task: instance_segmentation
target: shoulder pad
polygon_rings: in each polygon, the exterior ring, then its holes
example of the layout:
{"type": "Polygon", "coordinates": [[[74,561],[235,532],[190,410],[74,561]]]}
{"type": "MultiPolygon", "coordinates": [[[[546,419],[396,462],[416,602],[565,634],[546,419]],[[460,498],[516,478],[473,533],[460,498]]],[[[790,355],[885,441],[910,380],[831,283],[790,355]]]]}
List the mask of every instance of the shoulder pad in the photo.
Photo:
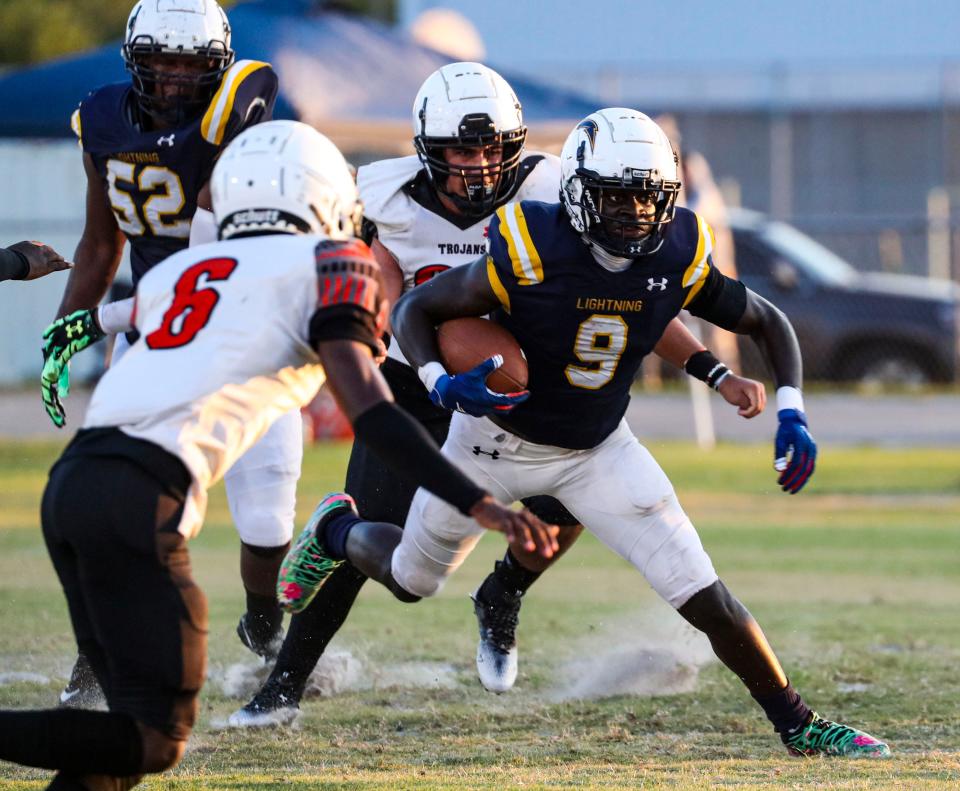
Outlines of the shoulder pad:
{"type": "Polygon", "coordinates": [[[78,106],[71,115],[70,124],[72,130],[78,139],[78,144],[82,148],[83,144],[82,129],[82,123],[80,111],[80,107],[78,106]]]}
{"type": "Polygon", "coordinates": [[[409,224],[413,213],[413,202],[402,188],[414,178],[423,167],[417,155],[404,157],[382,160],[360,167],[357,172],[357,184],[364,207],[364,215],[382,229],[386,226],[395,227],[404,227],[409,224]]]}
{"type": "Polygon", "coordinates": [[[109,147],[116,144],[116,138],[123,128],[124,98],[130,88],[130,83],[119,83],[102,86],[90,92],[80,103],[70,117],[70,125],[83,150],[95,150],[101,146],[109,147]]]}
{"type": "Polygon", "coordinates": [[[272,117],[278,86],[277,77],[269,63],[252,60],[240,60],[230,66],[201,121],[201,134],[208,143],[217,146],[225,145],[243,129],[272,117]]]}
{"type": "Polygon", "coordinates": [[[540,217],[544,204],[535,202],[523,201],[507,204],[497,209],[489,227],[488,236],[490,257],[499,270],[513,279],[521,286],[532,285],[543,281],[543,268],[539,250],[535,241],[537,221],[540,217]]]}
{"type": "Polygon", "coordinates": [[[318,280],[318,307],[331,307],[337,305],[355,305],[376,316],[383,294],[380,269],[369,247],[360,240],[341,241],[323,240],[315,247],[315,257],[318,280]]]}
{"type": "Polygon", "coordinates": [[[557,156],[550,154],[538,154],[541,158],[534,166],[532,170],[523,181],[516,194],[516,200],[527,200],[554,203],[558,201],[561,181],[560,161],[557,156]]]}
{"type": "Polygon", "coordinates": [[[690,211],[678,209],[673,222],[682,221],[689,238],[685,245],[687,253],[692,247],[694,251],[684,271],[682,282],[683,287],[689,290],[684,302],[684,307],[691,301],[705,284],[712,265],[712,253],[715,242],[713,230],[700,215],[690,211]]]}

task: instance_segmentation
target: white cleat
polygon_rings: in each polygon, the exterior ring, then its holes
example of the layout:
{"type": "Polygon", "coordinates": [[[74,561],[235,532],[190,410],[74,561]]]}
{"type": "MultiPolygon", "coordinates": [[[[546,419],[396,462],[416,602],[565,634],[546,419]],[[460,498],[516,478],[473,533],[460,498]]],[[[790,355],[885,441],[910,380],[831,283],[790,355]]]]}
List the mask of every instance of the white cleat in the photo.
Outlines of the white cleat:
{"type": "Polygon", "coordinates": [[[240,728],[271,728],[291,725],[299,715],[299,695],[286,680],[287,673],[282,673],[279,679],[272,676],[250,702],[230,715],[227,722],[229,727],[240,728]]]}
{"type": "Polygon", "coordinates": [[[281,707],[270,709],[257,710],[248,704],[231,714],[227,722],[228,726],[234,728],[271,728],[287,726],[293,724],[301,712],[297,706],[281,707]]]}
{"type": "Polygon", "coordinates": [[[478,622],[480,637],[478,644],[476,664],[480,681],[486,690],[498,694],[508,691],[514,686],[518,673],[518,652],[515,635],[521,602],[521,596],[512,597],[510,601],[502,602],[498,605],[491,605],[479,599],[479,591],[471,596],[478,622]]]}

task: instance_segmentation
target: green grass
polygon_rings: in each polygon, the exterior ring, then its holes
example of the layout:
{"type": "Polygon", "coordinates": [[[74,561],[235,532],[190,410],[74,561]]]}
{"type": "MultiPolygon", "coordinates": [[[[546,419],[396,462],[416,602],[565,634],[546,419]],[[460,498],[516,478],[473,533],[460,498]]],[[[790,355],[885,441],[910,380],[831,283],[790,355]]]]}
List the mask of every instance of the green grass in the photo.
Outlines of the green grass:
{"type": "MultiPolygon", "coordinates": [[[[795,685],[822,714],[857,723],[891,742],[896,757],[885,763],[789,760],[740,683],[717,663],[691,664],[705,649],[632,569],[587,536],[532,589],[521,615],[521,676],[514,692],[498,697],[482,692],[474,675],[475,625],[467,597],[503,550],[499,537],[489,536],[436,600],[403,606],[372,584],[365,588],[350,619],[331,649],[357,663],[369,684],[306,702],[296,730],[241,734],[219,726],[245,699],[226,696],[222,680],[226,670],[254,666],[232,632],[242,607],[236,542],[220,487],[214,491],[206,529],[192,545],[195,572],[211,603],[210,679],[203,693],[200,721],[182,766],[145,786],[156,789],[224,789],[719,788],[956,789],[960,783],[957,665],[960,661],[960,450],[826,449],[810,489],[793,498],[776,490],[768,446],[728,446],[704,455],[681,443],[650,446],[671,478],[725,581],[760,619],[795,685]],[[590,679],[604,681],[611,696],[565,700],[576,656],[590,657],[590,679]],[[444,683],[389,686],[404,671],[444,683]],[[628,694],[646,683],[671,694],[628,694]]],[[[0,672],[33,672],[50,680],[0,685],[0,706],[37,708],[53,701],[74,657],[65,607],[39,534],[37,511],[45,476],[58,445],[0,443],[0,672]]],[[[300,524],[318,496],[341,485],[347,447],[325,446],[308,450],[300,494],[300,524]]],[[[41,788],[45,773],[2,764],[0,789],[41,788]]]]}

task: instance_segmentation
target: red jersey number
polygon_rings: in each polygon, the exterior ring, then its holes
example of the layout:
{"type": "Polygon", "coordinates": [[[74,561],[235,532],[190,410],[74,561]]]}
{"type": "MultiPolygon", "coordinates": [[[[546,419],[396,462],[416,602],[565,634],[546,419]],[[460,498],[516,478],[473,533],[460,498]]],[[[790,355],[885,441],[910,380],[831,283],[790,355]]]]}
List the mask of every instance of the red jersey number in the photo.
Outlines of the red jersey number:
{"type": "Polygon", "coordinates": [[[206,276],[205,282],[228,280],[237,265],[237,260],[230,258],[213,258],[202,261],[187,268],[176,283],[173,302],[164,315],[161,327],[146,336],[147,346],[152,349],[163,349],[178,348],[190,343],[208,322],[219,300],[219,294],[213,287],[197,288],[201,277],[206,276]]]}

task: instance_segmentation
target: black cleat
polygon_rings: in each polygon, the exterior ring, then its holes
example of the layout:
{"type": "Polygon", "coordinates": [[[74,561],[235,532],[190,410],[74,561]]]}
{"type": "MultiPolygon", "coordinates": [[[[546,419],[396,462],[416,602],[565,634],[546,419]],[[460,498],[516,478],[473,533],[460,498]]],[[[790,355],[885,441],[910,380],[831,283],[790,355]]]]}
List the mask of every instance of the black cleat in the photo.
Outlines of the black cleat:
{"type": "Polygon", "coordinates": [[[471,596],[478,622],[480,638],[476,658],[478,672],[482,685],[489,691],[497,693],[506,692],[512,688],[516,680],[518,672],[518,653],[516,641],[516,633],[522,596],[506,596],[496,604],[489,604],[480,598],[480,590],[471,596]]]}
{"type": "Polygon", "coordinates": [[[238,622],[237,633],[241,641],[251,652],[264,659],[265,663],[270,664],[275,663],[285,636],[282,626],[279,622],[275,629],[269,632],[265,630],[263,625],[248,613],[245,613],[238,622]]]}
{"type": "Polygon", "coordinates": [[[292,724],[299,714],[299,704],[300,694],[287,680],[288,673],[282,673],[278,679],[271,676],[250,702],[229,716],[228,726],[238,728],[262,728],[277,727],[292,724]]]}
{"type": "Polygon", "coordinates": [[[90,710],[106,708],[106,699],[86,656],[79,652],[68,683],[59,696],[59,706],[64,707],[90,710]]]}

